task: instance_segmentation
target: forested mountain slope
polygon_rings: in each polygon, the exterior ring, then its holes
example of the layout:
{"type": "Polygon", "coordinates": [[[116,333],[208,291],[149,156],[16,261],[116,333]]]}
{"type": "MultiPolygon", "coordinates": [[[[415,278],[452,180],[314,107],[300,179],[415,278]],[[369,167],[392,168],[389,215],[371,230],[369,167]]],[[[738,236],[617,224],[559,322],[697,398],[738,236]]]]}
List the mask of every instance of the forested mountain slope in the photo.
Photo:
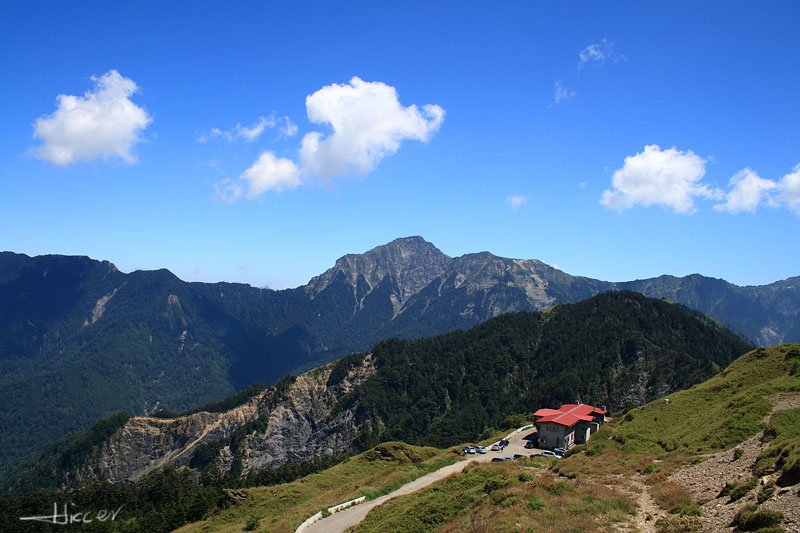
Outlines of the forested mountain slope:
{"type": "Polygon", "coordinates": [[[671,391],[683,389],[710,377],[753,346],[738,335],[695,312],[678,305],[652,299],[633,292],[608,292],[575,304],[563,304],[545,312],[522,312],[503,315],[467,330],[414,341],[390,340],[380,342],[368,353],[357,353],[261,392],[241,399],[241,404],[219,414],[202,412],[174,418],[132,417],[98,439],[74,438],[40,457],[20,486],[104,479],[119,481],[135,479],[150,471],[172,465],[187,465],[203,473],[237,478],[288,463],[322,459],[364,449],[384,440],[401,440],[409,443],[448,446],[474,440],[490,427],[508,427],[510,415],[529,414],[540,407],[575,401],[606,405],[613,410],[646,402],[671,391]]]}
{"type": "Polygon", "coordinates": [[[289,372],[299,372],[353,352],[365,350],[383,338],[418,338],[470,327],[506,312],[541,310],[562,302],[575,302],[608,290],[633,289],[654,297],[666,297],[708,314],[760,344],[800,339],[798,278],[762,287],[739,287],[703,276],[668,277],[618,284],[572,276],[536,260],[506,259],[484,252],[451,258],[420,237],[398,239],[362,254],[345,255],[330,269],[300,288],[277,291],[230,283],[186,283],[165,270],[122,273],[111,263],[82,257],[34,256],[0,252],[0,385],[4,393],[0,408],[0,457],[12,460],[52,439],[89,426],[94,420],[118,410],[144,415],[160,408],[177,411],[222,397],[255,381],[269,384],[289,372]]]}

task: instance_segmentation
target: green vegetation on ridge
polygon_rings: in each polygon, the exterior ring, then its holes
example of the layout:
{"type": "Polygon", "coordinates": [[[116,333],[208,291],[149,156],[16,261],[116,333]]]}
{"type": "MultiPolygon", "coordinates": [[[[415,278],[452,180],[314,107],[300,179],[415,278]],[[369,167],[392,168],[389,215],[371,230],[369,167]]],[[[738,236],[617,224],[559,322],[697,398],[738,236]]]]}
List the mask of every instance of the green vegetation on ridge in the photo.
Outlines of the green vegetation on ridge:
{"type": "MultiPolygon", "coordinates": [[[[359,415],[370,422],[364,442],[369,445],[382,440],[395,440],[446,447],[475,439],[486,427],[501,427],[506,417],[519,413],[530,413],[538,407],[576,401],[608,406],[613,410],[651,400],[673,390],[683,389],[710,377],[752,346],[734,333],[681,306],[644,297],[636,292],[605,293],[576,304],[562,304],[545,313],[514,313],[493,319],[471,329],[417,341],[387,340],[372,349],[378,373],[341,402],[343,406],[359,404],[359,415]]],[[[358,362],[358,354],[339,361],[331,376],[339,375],[358,362]]]]}

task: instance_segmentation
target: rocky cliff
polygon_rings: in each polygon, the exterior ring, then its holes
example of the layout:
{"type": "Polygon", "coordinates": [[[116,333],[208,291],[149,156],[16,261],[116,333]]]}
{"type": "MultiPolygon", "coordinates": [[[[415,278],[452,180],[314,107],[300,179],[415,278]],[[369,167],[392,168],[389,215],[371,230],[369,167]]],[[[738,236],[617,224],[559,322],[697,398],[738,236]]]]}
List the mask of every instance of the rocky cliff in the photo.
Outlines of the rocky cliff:
{"type": "Polygon", "coordinates": [[[198,450],[215,450],[217,456],[211,460],[222,474],[229,474],[237,463],[237,474],[246,475],[253,470],[276,467],[287,463],[308,461],[318,457],[338,456],[350,451],[361,429],[354,415],[357,404],[337,410],[338,401],[374,373],[373,359],[368,355],[360,365],[350,369],[338,384],[328,386],[332,364],[299,376],[283,390],[271,387],[236,408],[220,413],[201,412],[175,418],[133,417],[100,446],[89,461],[72,471],[60,473],[61,484],[98,479],[118,482],[137,479],[152,470],[170,465],[206,465],[194,457],[198,450]]]}

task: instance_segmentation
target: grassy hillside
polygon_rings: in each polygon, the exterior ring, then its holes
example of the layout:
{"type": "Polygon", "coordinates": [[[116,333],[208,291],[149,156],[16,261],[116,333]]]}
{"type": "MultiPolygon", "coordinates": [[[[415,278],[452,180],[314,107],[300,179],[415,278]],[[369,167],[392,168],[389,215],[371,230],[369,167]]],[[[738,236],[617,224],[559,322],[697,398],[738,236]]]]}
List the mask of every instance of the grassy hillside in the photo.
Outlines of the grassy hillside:
{"type": "MultiPolygon", "coordinates": [[[[586,446],[576,447],[566,459],[476,465],[413,494],[396,498],[371,511],[355,531],[441,532],[474,531],[607,531],[633,519],[648,521],[659,531],[693,531],[700,527],[700,508],[688,492],[666,478],[682,466],[702,461],[709,453],[732,448],[765,428],[771,444],[758,460],[754,475],[776,468],[784,483],[795,483],[800,445],[800,411],[793,409],[778,412],[767,422],[775,400],[800,391],[800,345],[786,345],[768,349],[757,349],[743,356],[718,375],[687,390],[670,394],[666,403],[663,398],[627,412],[605,426],[586,446]],[[663,517],[643,515],[641,493],[648,493],[663,517]]],[[[253,510],[272,500],[252,499],[253,506],[230,509],[205,522],[193,524],[190,531],[234,531],[253,510]]],[[[358,493],[339,490],[339,482],[330,484],[314,482],[315,498],[337,499],[329,494],[332,486],[341,501],[358,493]]],[[[290,486],[304,487],[303,479],[292,484],[263,490],[272,498],[288,500],[286,493],[290,486]]],[[[763,519],[769,515],[750,507],[741,520],[763,519]]],[[[303,491],[297,500],[307,501],[312,498],[303,491]]],[[[329,471],[309,477],[323,480],[329,471]]],[[[322,506],[306,503],[306,512],[322,506]]]]}
{"type": "Polygon", "coordinates": [[[654,470],[664,470],[688,461],[696,455],[728,449],[766,429],[768,437],[774,436],[770,449],[760,463],[762,469],[779,467],[789,474],[796,471],[800,454],[797,426],[791,423],[797,419],[797,409],[777,413],[767,428],[767,418],[773,408],[770,399],[781,393],[800,392],[800,345],[784,345],[771,348],[760,348],[739,358],[720,374],[687,390],[670,394],[667,401],[661,399],[630,411],[597,435],[582,451],[560,465],[559,471],[573,476],[606,470],[615,471],[627,464],[635,469],[655,459],[662,462],[651,465],[654,470]]]}
{"type": "MultiPolygon", "coordinates": [[[[617,523],[628,521],[637,513],[639,494],[647,492],[664,517],[640,517],[660,532],[699,531],[701,509],[686,490],[666,478],[680,467],[701,461],[712,452],[729,449],[764,430],[770,444],[752,469],[755,477],[775,470],[779,486],[800,482],[800,409],[778,411],[770,418],[774,403],[800,392],[800,345],[786,345],[773,348],[755,350],[738,359],[719,375],[688,390],[668,395],[669,403],[661,399],[631,411],[606,425],[586,446],[576,447],[565,460],[551,462],[549,471],[536,470],[530,461],[475,466],[413,494],[397,498],[371,511],[355,531],[451,532],[462,531],[608,531],[617,523]]],[[[737,518],[742,528],[760,520],[780,524],[779,514],[750,505],[737,518]]],[[[755,484],[741,483],[742,490],[752,490],[755,484]]],[[[768,531],[784,531],[779,527],[768,531]]]]}
{"type": "Polygon", "coordinates": [[[240,532],[249,523],[259,525],[253,529],[272,532],[292,532],[309,516],[328,507],[362,495],[371,499],[391,491],[405,483],[456,461],[458,456],[454,452],[432,448],[411,446],[401,443],[391,442],[382,444],[326,470],[286,484],[246,489],[247,498],[239,504],[214,514],[205,520],[188,525],[178,530],[182,532],[209,531],[222,532],[240,532]]]}
{"type": "Polygon", "coordinates": [[[522,461],[515,464],[473,464],[462,472],[410,495],[393,499],[370,512],[365,520],[354,529],[360,533],[404,532],[527,531],[554,533],[582,531],[609,531],[615,524],[627,521],[637,508],[632,498],[617,489],[596,483],[576,483],[556,477],[530,462],[522,461]]]}

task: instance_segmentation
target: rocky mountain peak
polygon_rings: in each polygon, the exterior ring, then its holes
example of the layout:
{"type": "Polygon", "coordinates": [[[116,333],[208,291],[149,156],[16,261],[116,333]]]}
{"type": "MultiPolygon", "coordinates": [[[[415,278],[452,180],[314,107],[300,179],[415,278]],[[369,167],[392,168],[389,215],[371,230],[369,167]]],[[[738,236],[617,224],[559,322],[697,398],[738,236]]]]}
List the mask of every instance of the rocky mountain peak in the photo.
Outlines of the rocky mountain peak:
{"type": "Polygon", "coordinates": [[[307,290],[313,295],[322,291],[341,273],[350,285],[356,288],[361,279],[371,290],[380,285],[388,275],[400,293],[395,295],[400,303],[418,292],[436,278],[443,275],[453,260],[421,236],[413,236],[396,239],[387,244],[376,247],[362,254],[348,254],[338,259],[333,267],[321,275],[312,279],[307,286],[307,290]]]}

